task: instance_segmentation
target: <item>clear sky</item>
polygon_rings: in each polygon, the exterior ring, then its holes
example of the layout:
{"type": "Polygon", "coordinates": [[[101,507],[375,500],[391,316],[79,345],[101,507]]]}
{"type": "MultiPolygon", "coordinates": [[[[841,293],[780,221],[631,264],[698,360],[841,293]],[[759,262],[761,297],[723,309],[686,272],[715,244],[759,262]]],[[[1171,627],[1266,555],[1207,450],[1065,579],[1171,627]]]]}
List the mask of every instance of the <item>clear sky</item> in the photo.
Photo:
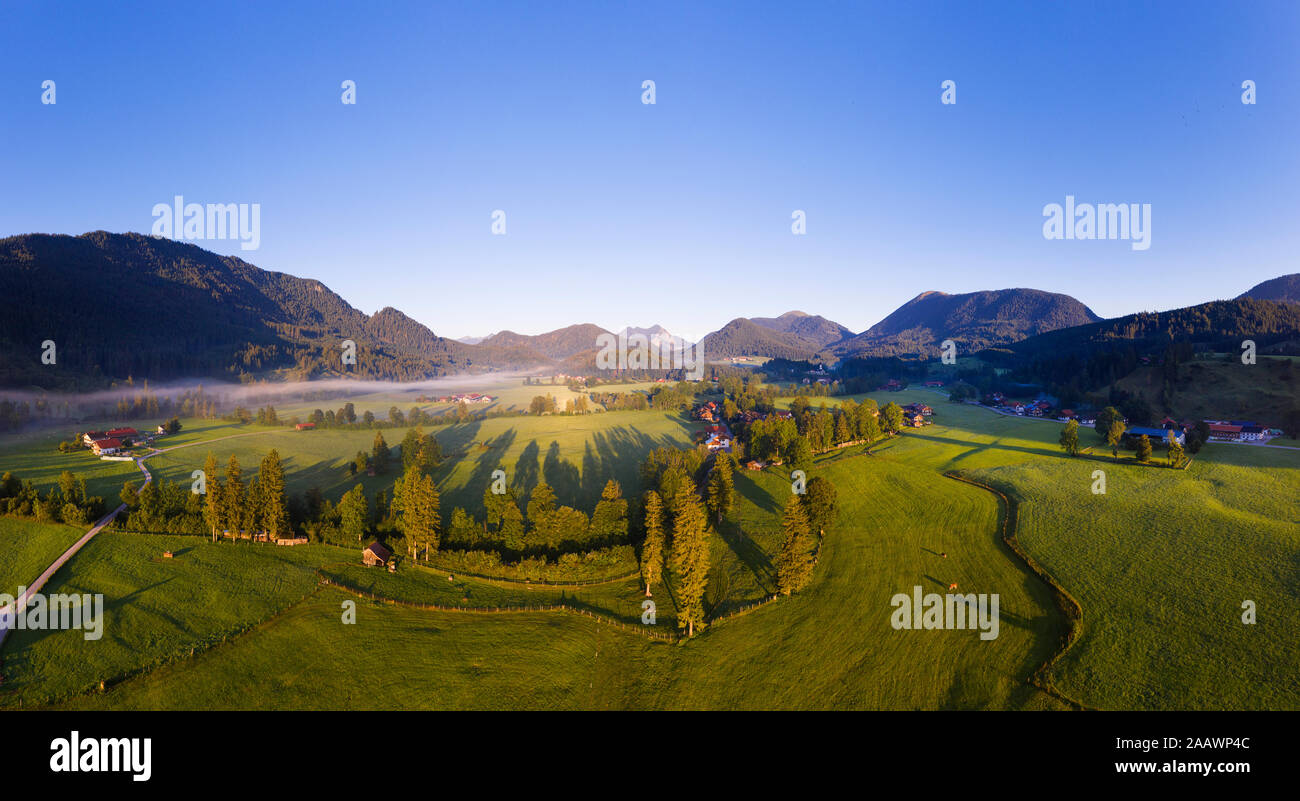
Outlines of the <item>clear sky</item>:
{"type": "Polygon", "coordinates": [[[270,269],[320,279],[366,313],[392,304],[447,337],[507,330],[536,333],[583,321],[611,328],[656,323],[695,338],[738,316],[771,316],[792,309],[821,314],[860,332],[924,289],[959,292],[1020,286],[1070,293],[1105,317],[1234,296],[1262,280],[1298,271],[1297,146],[1300,136],[1300,3],[1046,2],[1031,3],[357,3],[75,3],[67,10],[30,2],[0,2],[0,233],[151,230],[153,206],[180,194],[193,203],[261,203],[261,247],[245,253],[234,240],[196,243],[270,269]],[[1150,203],[1151,247],[1139,252],[1123,241],[1049,241],[1042,236],[1043,208],[1070,195],[1090,203],[1150,203]],[[507,235],[491,235],[492,213],[506,211],[507,235]],[[357,104],[340,102],[344,79],[357,82],[357,104]],[[807,235],[791,234],[791,213],[807,214],[807,235]],[[1257,104],[1241,103],[1243,80],[1256,81],[1257,104]],[[41,104],[44,80],[56,81],[57,104],[41,104]],[[944,80],[956,82],[957,104],[940,103],[944,80]],[[642,104],[642,81],[656,81],[656,104],[642,104]]]}

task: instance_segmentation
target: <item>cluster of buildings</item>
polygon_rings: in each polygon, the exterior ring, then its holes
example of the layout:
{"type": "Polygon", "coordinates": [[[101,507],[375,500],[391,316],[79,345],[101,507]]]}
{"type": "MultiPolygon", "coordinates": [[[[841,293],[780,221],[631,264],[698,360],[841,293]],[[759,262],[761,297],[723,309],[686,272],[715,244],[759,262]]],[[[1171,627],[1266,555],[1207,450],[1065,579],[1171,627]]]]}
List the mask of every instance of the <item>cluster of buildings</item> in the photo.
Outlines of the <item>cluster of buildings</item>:
{"type": "Polygon", "coordinates": [[[1209,430],[1209,440],[1214,441],[1266,441],[1274,436],[1280,436],[1283,432],[1279,429],[1271,429],[1253,421],[1206,420],[1209,430]]]}
{"type": "MultiPolygon", "coordinates": [[[[1033,401],[1025,402],[1007,399],[1001,392],[993,392],[982,399],[981,403],[1002,413],[1036,417],[1055,417],[1062,420],[1074,419],[1075,415],[1074,410],[1064,409],[1053,415],[1054,405],[1050,399],[1043,397],[1033,401]]],[[[1080,420],[1081,425],[1085,424],[1080,420]]]]}
{"type": "Polygon", "coordinates": [[[697,407],[693,412],[693,417],[698,420],[711,423],[721,421],[722,417],[721,412],[721,407],[716,401],[709,401],[697,407]]]}
{"type": "Polygon", "coordinates": [[[494,402],[496,398],[489,395],[477,393],[460,393],[458,394],[441,396],[437,398],[437,402],[457,404],[463,403],[468,404],[484,404],[494,402]]]}
{"type": "Polygon", "coordinates": [[[926,418],[933,415],[933,409],[928,405],[921,403],[912,403],[902,407],[904,415],[904,423],[911,427],[918,428],[929,423],[926,418]]]}
{"type": "MultiPolygon", "coordinates": [[[[1095,412],[1077,412],[1071,409],[1054,410],[1050,399],[1041,399],[1027,403],[1008,400],[1000,393],[993,393],[984,398],[981,402],[1005,414],[1040,417],[1052,417],[1062,422],[1077,421],[1083,428],[1096,425],[1095,412]]],[[[1283,431],[1252,421],[1230,420],[1204,420],[1209,429],[1208,440],[1224,442],[1265,442],[1273,437],[1282,435],[1283,431]]],[[[1199,421],[1190,418],[1180,422],[1166,416],[1157,427],[1136,426],[1127,428],[1124,437],[1133,439],[1146,435],[1152,442],[1167,441],[1172,431],[1174,439],[1181,445],[1185,443],[1186,435],[1196,427],[1199,421]]]]}
{"type": "MultiPolygon", "coordinates": [[[[131,447],[140,434],[134,427],[124,427],[103,431],[92,431],[84,432],[81,438],[84,445],[92,450],[96,456],[110,455],[118,453],[131,447]]],[[[158,426],[158,432],[162,433],[162,426],[158,426]]]]}

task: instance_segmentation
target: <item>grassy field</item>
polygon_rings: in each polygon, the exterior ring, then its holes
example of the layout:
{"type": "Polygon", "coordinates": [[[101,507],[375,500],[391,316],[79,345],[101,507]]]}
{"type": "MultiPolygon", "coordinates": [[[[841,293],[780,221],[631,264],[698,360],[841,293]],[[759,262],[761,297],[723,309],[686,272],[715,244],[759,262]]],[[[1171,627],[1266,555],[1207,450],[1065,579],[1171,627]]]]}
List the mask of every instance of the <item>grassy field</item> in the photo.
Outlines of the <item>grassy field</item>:
{"type": "Polygon", "coordinates": [[[30,584],[71,545],[85,533],[86,529],[68,525],[43,523],[6,517],[0,517],[0,575],[0,594],[17,595],[17,586],[30,584]]]}
{"type": "MultiPolygon", "coordinates": [[[[682,415],[649,411],[645,412],[609,412],[576,416],[504,417],[426,428],[437,437],[446,459],[436,476],[445,510],[459,506],[480,511],[483,491],[489,486],[494,469],[506,469],[509,483],[526,496],[542,476],[551,484],[561,502],[590,513],[606,480],[617,478],[629,492],[635,486],[638,465],[648,451],[659,446],[689,447],[695,426],[682,415]]],[[[209,449],[215,454],[222,469],[233,453],[246,471],[254,468],[271,448],[276,448],[285,464],[290,492],[302,492],[315,485],[334,501],[359,481],[371,497],[376,490],[390,488],[399,474],[396,468],[377,476],[350,476],[347,467],[358,450],[371,451],[376,431],[329,429],[299,432],[288,428],[230,427],[235,432],[254,431],[258,433],[185,448],[153,457],[148,464],[161,481],[189,480],[191,472],[202,467],[209,449]]],[[[381,431],[391,448],[397,446],[407,431],[403,427],[381,431]]]]}
{"type": "MultiPolygon", "coordinates": [[[[999,504],[994,494],[944,476],[955,470],[1019,498],[1019,541],[1083,606],[1078,639],[1050,671],[1051,684],[1066,698],[1092,708],[1300,708],[1300,655],[1293,622],[1300,618],[1300,453],[1244,446],[1208,445],[1185,472],[1096,457],[1066,459],[1055,444],[1060,425],[993,414],[977,407],[936,402],[934,393],[908,391],[876,395],[879,402],[925,400],[936,407],[935,424],[878,445],[819,457],[810,473],[832,479],[841,502],[838,524],[823,543],[813,584],[806,591],[716,623],[688,644],[670,645],[571,613],[426,611],[359,600],[356,626],[340,622],[343,589],[316,586],[316,566],[340,583],[403,602],[487,608],[561,602],[630,623],[639,619],[641,594],[634,578],[590,587],[546,588],[472,579],[409,566],[394,574],[357,568],[352,551],[321,546],[284,549],[120,533],[97,539],[51,583],[108,595],[110,631],[101,642],[83,642],[78,632],[16,635],[5,648],[6,688],[0,703],[118,708],[963,708],[1060,709],[1070,704],[1031,686],[1026,678],[1057,652],[1066,624],[1046,584],[1028,571],[998,538],[999,504]],[[1000,636],[985,642],[973,631],[896,631],[889,625],[891,596],[918,586],[941,593],[953,581],[964,591],[1000,595],[1000,636]],[[105,693],[87,692],[101,677],[133,676],[105,693]],[[1258,624],[1241,623],[1241,603],[1249,598],[1259,606],[1258,624]],[[168,544],[186,551],[172,564],[153,557],[168,544]],[[1096,469],[1107,473],[1107,494],[1091,493],[1096,469]],[[383,676],[382,690],[358,677],[383,676]]],[[[506,440],[450,465],[439,478],[451,493],[494,463],[528,463],[532,443],[544,474],[549,440],[577,470],[589,448],[597,470],[637,459],[638,445],[690,431],[689,422],[653,412],[486,421],[474,432],[439,431],[468,444],[506,440]],[[596,438],[620,430],[620,414],[641,424],[603,459],[596,438]],[[601,417],[611,428],[581,429],[601,417]]],[[[705,601],[715,617],[740,609],[772,593],[779,510],[790,491],[787,477],[771,469],[737,474],[738,504],[712,542],[714,572],[705,601]]],[[[279,433],[224,441],[260,454],[273,437],[296,438],[292,455],[310,467],[305,443],[318,434],[279,433]]],[[[656,591],[660,626],[673,626],[672,593],[656,591]]],[[[205,448],[176,451],[201,463],[205,448]]]]}

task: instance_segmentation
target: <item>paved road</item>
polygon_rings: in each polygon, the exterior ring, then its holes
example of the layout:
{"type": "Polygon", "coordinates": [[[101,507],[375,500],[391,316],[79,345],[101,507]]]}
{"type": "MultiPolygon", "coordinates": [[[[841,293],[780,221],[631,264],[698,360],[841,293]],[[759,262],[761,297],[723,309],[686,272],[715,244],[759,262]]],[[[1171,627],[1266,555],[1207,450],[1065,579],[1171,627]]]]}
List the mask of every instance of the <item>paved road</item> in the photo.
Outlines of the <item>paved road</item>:
{"type": "MultiPolygon", "coordinates": [[[[39,593],[52,576],[86,544],[121,513],[127,507],[124,503],[97,521],[92,528],[70,547],[34,581],[26,587],[22,595],[17,598],[14,603],[0,608],[0,646],[2,646],[18,610],[24,609],[30,598],[39,593]]],[[[154,451],[135,460],[138,467],[145,476],[145,481],[137,491],[137,494],[152,481],[152,475],[144,464],[144,460],[158,453],[154,451]]]]}

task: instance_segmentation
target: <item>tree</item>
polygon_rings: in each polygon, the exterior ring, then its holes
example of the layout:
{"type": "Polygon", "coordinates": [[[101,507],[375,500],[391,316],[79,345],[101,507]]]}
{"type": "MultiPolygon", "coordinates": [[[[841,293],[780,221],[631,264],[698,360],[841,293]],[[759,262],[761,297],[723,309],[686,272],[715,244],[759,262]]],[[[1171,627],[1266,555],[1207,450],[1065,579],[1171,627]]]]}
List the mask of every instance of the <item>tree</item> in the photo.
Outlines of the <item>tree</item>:
{"type": "Polygon", "coordinates": [[[182,425],[178,417],[174,416],[164,424],[164,432],[167,434],[176,434],[182,429],[182,425]]]}
{"type": "Polygon", "coordinates": [[[621,487],[617,481],[610,478],[602,490],[601,499],[594,509],[590,523],[590,535],[607,544],[626,542],[628,532],[627,501],[622,497],[621,487]]]}
{"type": "Polygon", "coordinates": [[[878,410],[873,401],[868,400],[859,407],[857,420],[858,426],[857,432],[859,438],[870,442],[879,438],[881,433],[878,417],[878,410]]]}
{"type": "Polygon", "coordinates": [[[1122,419],[1117,418],[1112,420],[1106,434],[1106,442],[1111,448],[1113,457],[1118,459],[1118,451],[1124,434],[1127,429],[1122,419]]]}
{"type": "Polygon", "coordinates": [[[237,535],[243,521],[242,516],[245,491],[241,478],[242,472],[236,456],[232,455],[228,463],[225,473],[222,514],[219,527],[227,530],[234,529],[237,535]]]}
{"type": "Polygon", "coordinates": [[[340,527],[344,536],[350,537],[355,535],[357,542],[361,541],[369,529],[370,523],[370,511],[363,487],[359,482],[354,488],[344,495],[339,504],[340,520],[340,527]]]}
{"type": "Polygon", "coordinates": [[[822,533],[829,529],[834,520],[837,506],[837,494],[834,487],[828,479],[819,476],[810,480],[807,485],[805,494],[802,496],[811,530],[822,533]]]}
{"type": "Polygon", "coordinates": [[[1137,458],[1139,462],[1144,463],[1149,462],[1152,455],[1152,445],[1147,435],[1140,435],[1137,446],[1137,458]]]}
{"type": "Polygon", "coordinates": [[[710,512],[716,516],[716,520],[720,524],[723,518],[730,510],[734,504],[734,477],[731,457],[725,453],[719,452],[715,458],[715,463],[710,475],[707,491],[707,505],[710,512]]]}
{"type": "Polygon", "coordinates": [[[880,412],[880,427],[883,431],[891,436],[901,431],[903,424],[903,409],[896,403],[890,400],[880,412]]]}
{"type": "Polygon", "coordinates": [[[372,463],[375,469],[376,473],[381,473],[386,472],[391,455],[389,447],[380,431],[376,433],[372,449],[372,463]]]}
{"type": "Polygon", "coordinates": [[[1076,456],[1079,451],[1079,439],[1078,434],[1079,424],[1077,420],[1071,419],[1062,430],[1059,441],[1061,448],[1070,456],[1076,456]]]}
{"type": "Polygon", "coordinates": [[[272,539],[277,539],[291,533],[285,489],[285,478],[282,464],[277,450],[273,448],[261,462],[258,480],[261,495],[260,500],[262,512],[262,527],[267,530],[272,539]]]}
{"type": "Polygon", "coordinates": [[[1167,450],[1167,454],[1170,466],[1175,467],[1180,466],[1185,458],[1185,452],[1183,447],[1177,440],[1174,431],[1169,431],[1166,436],[1167,450]]]}
{"type": "Polygon", "coordinates": [[[785,464],[792,470],[798,469],[806,471],[811,465],[813,454],[813,449],[807,437],[803,436],[797,436],[789,442],[789,445],[783,454],[785,464]]]}
{"type": "Polygon", "coordinates": [[[1112,426],[1115,421],[1122,421],[1123,417],[1117,409],[1112,406],[1108,406],[1098,414],[1095,423],[1095,429],[1102,438],[1109,442],[1109,436],[1112,426]]]}
{"type": "Polygon", "coordinates": [[[662,500],[659,494],[652,489],[645,493],[644,501],[645,517],[645,539],[642,547],[641,562],[641,575],[646,586],[645,597],[651,597],[651,587],[663,576],[665,537],[662,500]]]}
{"type": "Polygon", "coordinates": [[[787,501],[782,518],[783,544],[776,560],[778,590],[787,596],[805,587],[811,579],[813,564],[813,541],[809,519],[799,496],[792,494],[787,501]]]}
{"type": "Polygon", "coordinates": [[[221,525],[225,515],[223,507],[224,498],[223,486],[219,480],[217,463],[215,453],[208,451],[203,470],[205,478],[205,492],[203,512],[205,524],[209,526],[214,543],[215,542],[217,529],[221,525]]]}
{"type": "Polygon", "coordinates": [[[672,556],[674,574],[679,586],[679,626],[687,628],[689,636],[693,636],[695,625],[704,623],[703,597],[707,587],[710,557],[707,530],[706,512],[693,490],[687,486],[683,486],[674,500],[674,518],[672,556]]]}
{"type": "Polygon", "coordinates": [[[418,546],[423,545],[427,554],[430,550],[437,550],[440,537],[440,500],[433,479],[421,471],[417,465],[412,465],[405,472],[400,493],[401,501],[401,514],[399,525],[407,544],[408,550],[414,558],[418,558],[418,546]]]}
{"type": "Polygon", "coordinates": [[[421,445],[420,440],[421,433],[418,428],[410,428],[406,433],[399,447],[403,470],[404,473],[419,462],[421,445]]]}
{"type": "Polygon", "coordinates": [[[419,462],[421,469],[427,473],[436,469],[440,464],[442,456],[438,441],[432,433],[424,433],[421,429],[417,428],[420,435],[419,462]]]}

